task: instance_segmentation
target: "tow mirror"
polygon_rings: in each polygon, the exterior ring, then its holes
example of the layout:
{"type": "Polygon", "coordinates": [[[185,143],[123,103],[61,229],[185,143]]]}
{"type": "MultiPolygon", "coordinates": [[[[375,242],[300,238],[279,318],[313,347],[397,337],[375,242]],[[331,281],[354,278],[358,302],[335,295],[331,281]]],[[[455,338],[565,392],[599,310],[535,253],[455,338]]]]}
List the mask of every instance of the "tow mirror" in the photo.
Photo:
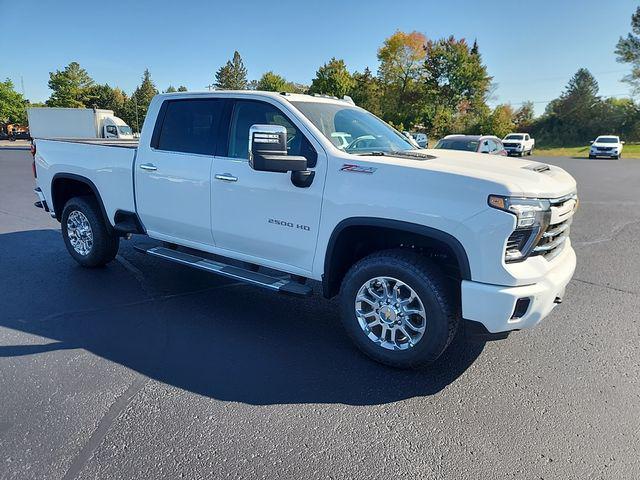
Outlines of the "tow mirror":
{"type": "Polygon", "coordinates": [[[269,125],[255,124],[250,127],[249,134],[249,165],[255,170],[259,171],[278,172],[282,173],[303,171],[307,169],[307,159],[302,156],[291,156],[287,154],[287,133],[285,127],[278,125],[269,125]]]}

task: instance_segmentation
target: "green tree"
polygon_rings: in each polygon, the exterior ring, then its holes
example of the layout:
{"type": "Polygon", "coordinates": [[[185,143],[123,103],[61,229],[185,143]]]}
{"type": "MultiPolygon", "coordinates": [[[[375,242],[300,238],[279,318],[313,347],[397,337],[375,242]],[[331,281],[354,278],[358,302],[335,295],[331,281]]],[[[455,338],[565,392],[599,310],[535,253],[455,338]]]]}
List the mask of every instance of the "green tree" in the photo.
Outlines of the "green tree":
{"type": "Polygon", "coordinates": [[[89,89],[94,83],[92,79],[84,69],[76,62],[71,62],[63,71],[50,72],[50,78],[48,85],[53,92],[45,104],[51,107],[64,107],[81,108],[86,106],[90,99],[87,95],[89,89]]]}
{"type": "Polygon", "coordinates": [[[632,69],[631,73],[624,77],[623,80],[632,85],[636,94],[640,93],[640,7],[637,7],[636,11],[632,14],[631,21],[632,32],[625,37],[620,37],[615,50],[617,62],[631,64],[632,69]]]}
{"type": "Polygon", "coordinates": [[[122,118],[136,131],[139,132],[144,122],[149,105],[153,97],[159,93],[151,78],[149,70],[145,68],[143,75],[141,84],[136,88],[131,97],[126,103],[124,114],[122,118]]]}
{"type": "Polygon", "coordinates": [[[178,87],[177,91],[180,92],[187,92],[187,88],[184,86],[182,85],[178,87]]]}
{"type": "Polygon", "coordinates": [[[381,97],[382,95],[380,82],[372,73],[368,67],[362,73],[356,72],[353,75],[354,84],[349,94],[357,105],[379,116],[382,115],[381,106],[381,97]]]}
{"type": "Polygon", "coordinates": [[[309,94],[318,94],[331,95],[340,98],[349,94],[354,85],[354,81],[347,69],[345,63],[342,59],[336,59],[335,57],[318,69],[309,89],[309,94]]]}
{"type": "Polygon", "coordinates": [[[121,117],[126,114],[125,110],[126,106],[127,98],[126,94],[119,88],[113,88],[106,84],[98,84],[92,86],[87,89],[85,102],[87,107],[112,110],[116,116],[121,117]]]}
{"type": "Polygon", "coordinates": [[[569,81],[562,94],[547,105],[543,116],[535,121],[532,127],[532,133],[536,136],[540,143],[563,146],[572,145],[582,145],[593,137],[598,134],[603,125],[602,119],[605,115],[605,104],[598,95],[598,83],[588,69],[580,68],[569,81]]]}
{"type": "Polygon", "coordinates": [[[280,75],[276,74],[272,71],[268,71],[261,76],[256,85],[256,90],[279,92],[293,92],[294,90],[293,85],[280,75]]]}
{"type": "Polygon", "coordinates": [[[522,104],[513,114],[513,122],[516,130],[520,132],[527,132],[529,131],[534,120],[534,105],[532,101],[527,101],[522,104]]]}
{"type": "Polygon", "coordinates": [[[215,85],[217,88],[229,90],[242,90],[246,89],[248,84],[247,77],[247,70],[244,65],[241,57],[238,51],[234,51],[234,54],[232,60],[230,60],[215,73],[215,85]]]}
{"type": "Polygon", "coordinates": [[[177,90],[173,85],[169,85],[169,87],[162,93],[173,93],[177,92],[177,90]]]}
{"type": "Polygon", "coordinates": [[[481,133],[486,134],[491,134],[502,138],[514,130],[513,116],[514,112],[510,105],[497,105],[487,119],[484,125],[481,133]]]}
{"type": "Polygon", "coordinates": [[[425,110],[424,124],[428,126],[434,125],[434,119],[439,109],[445,108],[449,110],[452,121],[470,126],[482,124],[486,118],[488,111],[486,100],[490,87],[492,78],[488,74],[486,67],[482,62],[477,42],[470,48],[464,39],[457,40],[452,36],[446,39],[428,42],[426,48],[426,58],[424,66],[424,83],[427,106],[425,110]],[[469,118],[456,118],[464,115],[469,118]]]}
{"type": "Polygon", "coordinates": [[[384,41],[377,54],[380,64],[378,75],[383,92],[382,105],[382,113],[387,120],[397,125],[402,124],[407,127],[416,123],[420,118],[421,103],[423,99],[421,79],[423,75],[423,66],[426,54],[427,39],[423,34],[415,31],[410,33],[398,31],[384,41]]]}
{"type": "Polygon", "coordinates": [[[11,123],[26,124],[26,107],[28,102],[23,98],[22,94],[15,91],[14,86],[11,80],[8,77],[4,82],[0,82],[0,123],[11,123]]]}

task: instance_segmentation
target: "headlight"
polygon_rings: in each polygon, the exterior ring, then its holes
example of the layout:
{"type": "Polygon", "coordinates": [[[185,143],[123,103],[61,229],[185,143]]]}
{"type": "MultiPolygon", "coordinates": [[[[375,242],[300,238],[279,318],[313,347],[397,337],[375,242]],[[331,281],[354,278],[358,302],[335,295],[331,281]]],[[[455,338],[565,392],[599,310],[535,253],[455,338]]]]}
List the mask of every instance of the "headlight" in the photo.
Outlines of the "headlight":
{"type": "Polygon", "coordinates": [[[551,218],[551,206],[549,200],[525,198],[520,198],[492,195],[488,196],[488,205],[516,216],[516,228],[507,241],[505,252],[505,262],[523,261],[529,255],[548,226],[551,218]]]}

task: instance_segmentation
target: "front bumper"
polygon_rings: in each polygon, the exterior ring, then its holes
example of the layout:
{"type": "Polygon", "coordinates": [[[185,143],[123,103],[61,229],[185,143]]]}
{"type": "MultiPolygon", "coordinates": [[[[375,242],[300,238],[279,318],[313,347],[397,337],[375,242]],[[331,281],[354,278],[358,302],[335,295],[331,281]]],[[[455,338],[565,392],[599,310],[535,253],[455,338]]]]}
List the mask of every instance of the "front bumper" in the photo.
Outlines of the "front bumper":
{"type": "Polygon", "coordinates": [[[590,151],[590,156],[599,157],[615,157],[619,155],[620,154],[616,151],[590,151]]]}
{"type": "Polygon", "coordinates": [[[576,255],[571,246],[567,245],[564,250],[554,261],[555,265],[539,282],[529,285],[512,287],[487,284],[464,280],[461,287],[462,299],[462,315],[464,319],[478,322],[484,325],[488,332],[495,333],[530,328],[534,326],[547,316],[556,305],[562,301],[566,286],[572,278],[576,265],[576,255]],[[525,312],[516,318],[512,318],[516,309],[516,301],[523,298],[531,299],[525,312]]]}
{"type": "Polygon", "coordinates": [[[525,152],[524,146],[504,146],[504,149],[509,153],[522,153],[524,150],[525,152]]]}

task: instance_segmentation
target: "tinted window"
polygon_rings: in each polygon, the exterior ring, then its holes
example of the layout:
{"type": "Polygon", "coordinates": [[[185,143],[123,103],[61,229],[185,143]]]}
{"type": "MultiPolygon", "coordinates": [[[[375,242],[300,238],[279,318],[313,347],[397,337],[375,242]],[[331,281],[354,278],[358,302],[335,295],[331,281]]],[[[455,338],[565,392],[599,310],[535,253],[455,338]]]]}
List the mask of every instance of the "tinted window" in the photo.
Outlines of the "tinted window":
{"type": "Polygon", "coordinates": [[[596,140],[597,143],[618,143],[618,137],[598,137],[596,140]]]}
{"type": "Polygon", "coordinates": [[[307,156],[310,145],[295,125],[276,107],[265,102],[241,100],[236,100],[230,124],[228,157],[248,159],[249,130],[252,125],[257,124],[279,125],[285,127],[287,131],[287,151],[289,155],[300,155],[307,156]]]}
{"type": "Polygon", "coordinates": [[[478,141],[472,140],[448,139],[443,139],[438,142],[434,148],[439,149],[444,149],[465,151],[469,151],[473,152],[477,151],[478,147],[478,141]]]}
{"type": "Polygon", "coordinates": [[[213,155],[215,151],[216,135],[223,104],[222,99],[195,99],[191,100],[182,100],[170,101],[167,106],[158,141],[158,149],[179,152],[213,155]]]}

